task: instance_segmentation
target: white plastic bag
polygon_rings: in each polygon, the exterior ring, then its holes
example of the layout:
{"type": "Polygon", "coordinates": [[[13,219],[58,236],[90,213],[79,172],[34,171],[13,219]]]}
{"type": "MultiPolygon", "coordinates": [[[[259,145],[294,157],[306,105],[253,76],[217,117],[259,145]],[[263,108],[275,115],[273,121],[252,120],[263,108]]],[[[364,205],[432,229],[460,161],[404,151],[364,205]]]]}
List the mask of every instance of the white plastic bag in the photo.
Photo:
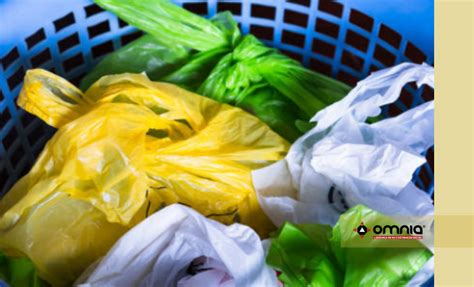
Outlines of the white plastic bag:
{"type": "Polygon", "coordinates": [[[418,217],[433,215],[433,206],[431,198],[411,182],[413,172],[427,160],[420,154],[433,145],[434,101],[425,103],[396,117],[380,121],[374,124],[365,124],[367,118],[379,115],[381,111],[380,107],[396,101],[404,85],[415,80],[420,87],[424,83],[434,88],[434,69],[426,64],[421,65],[405,63],[395,67],[376,72],[358,84],[346,97],[314,115],[312,121],[317,121],[317,126],[305,134],[294,143],[285,159],[272,165],[252,173],[254,186],[257,191],[262,208],[276,225],[280,226],[286,221],[297,223],[318,223],[334,225],[343,212],[354,205],[361,204],[390,216],[418,217]]]}
{"type": "Polygon", "coordinates": [[[209,219],[189,208],[178,204],[174,204],[163,209],[143,221],[121,237],[103,259],[86,270],[76,282],[80,287],[105,286],[164,286],[195,287],[204,286],[208,287],[255,286],[278,286],[276,273],[265,264],[264,250],[257,234],[249,227],[239,224],[234,224],[226,226],[216,221],[209,219]]]}
{"type": "Polygon", "coordinates": [[[420,269],[414,277],[408,282],[406,287],[416,287],[421,286],[424,284],[434,276],[434,256],[432,256],[425,264],[422,269],[420,269]]]}

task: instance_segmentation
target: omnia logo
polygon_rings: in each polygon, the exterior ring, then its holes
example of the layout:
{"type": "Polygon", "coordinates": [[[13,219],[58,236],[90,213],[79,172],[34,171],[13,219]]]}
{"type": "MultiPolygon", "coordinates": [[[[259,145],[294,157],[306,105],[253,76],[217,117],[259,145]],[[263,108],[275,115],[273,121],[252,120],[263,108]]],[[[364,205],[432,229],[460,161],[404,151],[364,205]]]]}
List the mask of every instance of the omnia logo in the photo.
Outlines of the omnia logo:
{"type": "Polygon", "coordinates": [[[402,226],[394,225],[387,225],[383,226],[378,225],[374,226],[373,230],[375,234],[397,234],[399,235],[404,233],[409,234],[417,234],[422,235],[423,233],[423,227],[420,225],[400,225],[402,226]]]}
{"type": "Polygon", "coordinates": [[[415,240],[423,239],[423,228],[426,226],[416,225],[398,225],[394,224],[381,226],[382,225],[376,225],[372,228],[367,227],[362,221],[359,226],[353,229],[354,232],[357,232],[360,238],[364,238],[367,233],[371,231],[377,234],[372,237],[374,239],[394,239],[398,240],[417,239],[415,240]]]}

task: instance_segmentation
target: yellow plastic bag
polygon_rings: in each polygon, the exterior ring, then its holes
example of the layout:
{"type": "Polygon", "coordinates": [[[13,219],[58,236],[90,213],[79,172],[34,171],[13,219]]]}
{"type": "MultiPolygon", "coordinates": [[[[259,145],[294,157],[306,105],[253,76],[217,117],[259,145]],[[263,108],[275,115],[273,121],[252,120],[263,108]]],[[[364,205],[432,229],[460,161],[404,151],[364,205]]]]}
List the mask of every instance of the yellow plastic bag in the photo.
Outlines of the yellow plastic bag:
{"type": "Polygon", "coordinates": [[[62,79],[44,70],[31,70],[27,74],[18,104],[59,129],[48,143],[30,172],[17,183],[0,202],[0,247],[9,251],[28,255],[36,265],[42,277],[55,285],[68,285],[90,264],[108,251],[109,247],[127,230],[153,212],[166,205],[178,202],[190,206],[207,216],[225,223],[240,222],[251,226],[264,236],[274,227],[260,209],[251,181],[250,171],[282,159],[289,147],[288,143],[253,116],[241,110],[186,91],[170,84],[151,82],[144,75],[126,74],[103,77],[84,94],[62,79]]]}

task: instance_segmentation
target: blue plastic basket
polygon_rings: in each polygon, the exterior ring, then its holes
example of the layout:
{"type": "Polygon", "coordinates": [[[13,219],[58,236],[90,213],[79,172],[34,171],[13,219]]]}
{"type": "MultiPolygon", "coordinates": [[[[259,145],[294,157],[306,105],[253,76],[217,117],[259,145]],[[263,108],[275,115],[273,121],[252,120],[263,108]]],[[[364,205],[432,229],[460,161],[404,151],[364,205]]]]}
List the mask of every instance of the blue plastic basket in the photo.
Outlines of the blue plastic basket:
{"type": "MultiPolygon", "coordinates": [[[[280,0],[270,1],[254,0],[242,1],[232,0],[218,1],[182,0],[177,3],[196,13],[206,16],[211,16],[220,11],[228,10],[232,12],[239,23],[243,33],[252,33],[269,45],[300,61],[306,66],[352,85],[374,71],[406,61],[420,63],[424,62],[431,63],[433,59],[432,50],[428,49],[427,53],[418,48],[399,33],[378,19],[343,4],[330,0],[280,0]]],[[[27,173],[54,130],[39,120],[18,108],[15,102],[21,88],[26,69],[39,67],[52,71],[76,84],[104,55],[139,37],[141,33],[118,18],[86,0],[84,6],[69,12],[41,27],[32,27],[31,34],[10,47],[0,46],[0,194],[4,194],[20,177],[27,173]]],[[[384,116],[393,116],[433,98],[433,90],[427,87],[419,89],[413,84],[408,84],[398,102],[383,108],[384,116]]],[[[428,162],[416,172],[413,181],[422,189],[433,196],[433,162],[434,152],[432,148],[426,155],[428,162]]]]}

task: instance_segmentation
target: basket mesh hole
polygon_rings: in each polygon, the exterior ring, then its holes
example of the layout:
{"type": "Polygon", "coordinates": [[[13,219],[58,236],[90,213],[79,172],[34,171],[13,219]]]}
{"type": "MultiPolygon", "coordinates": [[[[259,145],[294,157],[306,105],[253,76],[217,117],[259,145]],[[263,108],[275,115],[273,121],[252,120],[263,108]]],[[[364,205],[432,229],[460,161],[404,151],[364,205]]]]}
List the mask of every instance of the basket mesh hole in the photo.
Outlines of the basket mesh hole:
{"type": "Polygon", "coordinates": [[[343,9],[343,5],[332,0],[320,0],[318,9],[321,11],[331,14],[338,17],[342,17],[343,9]]]}
{"type": "Polygon", "coordinates": [[[320,33],[331,37],[337,39],[339,32],[339,27],[338,25],[325,20],[320,18],[318,18],[316,22],[316,25],[315,30],[320,33]]]}
{"type": "Polygon", "coordinates": [[[78,33],[75,33],[63,39],[58,42],[58,47],[61,53],[79,44],[80,42],[78,33]]]}
{"type": "Polygon", "coordinates": [[[0,89],[0,102],[4,100],[4,96],[2,91],[0,89]]]}
{"type": "Polygon", "coordinates": [[[20,119],[23,126],[24,127],[26,127],[35,120],[35,117],[30,114],[26,112],[23,112],[20,119]]]}
{"type": "Polygon", "coordinates": [[[392,104],[388,106],[388,114],[390,117],[394,117],[399,115],[404,112],[401,108],[394,104],[392,104]]]}
{"type": "Polygon", "coordinates": [[[372,73],[377,71],[381,69],[381,68],[378,67],[374,65],[371,65],[369,69],[370,73],[372,73]]]}
{"type": "Polygon", "coordinates": [[[411,91],[416,91],[418,88],[417,84],[415,83],[417,82],[410,82],[407,84],[408,85],[406,86],[411,88],[411,91]]]}
{"type": "Polygon", "coordinates": [[[435,164],[434,161],[434,147],[432,147],[427,151],[426,156],[426,158],[428,163],[431,168],[432,171],[434,171],[435,164]]]}
{"type": "Polygon", "coordinates": [[[35,158],[38,158],[42,151],[44,147],[43,142],[45,141],[44,137],[42,138],[40,137],[38,142],[35,142],[36,145],[39,145],[33,150],[33,154],[35,158]]]}
{"type": "Polygon", "coordinates": [[[38,67],[40,66],[49,60],[53,59],[52,58],[49,48],[46,48],[35,56],[31,58],[31,61],[32,67],[38,67]]]}
{"type": "Polygon", "coordinates": [[[30,170],[30,166],[28,165],[24,165],[23,168],[19,174],[19,178],[20,178],[27,174],[27,172],[30,170]]]}
{"type": "Polygon", "coordinates": [[[405,87],[406,88],[403,88],[400,94],[398,101],[402,103],[407,107],[411,107],[414,99],[414,95],[405,87]]]}
{"type": "Polygon", "coordinates": [[[65,71],[68,72],[77,67],[83,64],[84,64],[84,59],[81,52],[69,58],[63,62],[63,66],[65,71]]]}
{"type": "Polygon", "coordinates": [[[394,64],[396,57],[384,48],[379,45],[377,45],[374,52],[374,58],[378,60],[382,63],[387,66],[391,66],[394,64]]]}
{"type": "Polygon", "coordinates": [[[18,105],[18,101],[14,100],[13,102],[14,106],[14,110],[17,111],[21,110],[20,106],[18,105]]]}
{"type": "Polygon", "coordinates": [[[107,32],[110,31],[110,27],[108,19],[104,21],[99,23],[93,26],[88,27],[89,38],[91,38],[91,39],[107,32]]]}
{"type": "Polygon", "coordinates": [[[91,4],[93,5],[86,6],[84,9],[87,18],[91,17],[91,16],[95,15],[104,11],[101,7],[95,4],[91,4]]]}
{"type": "Polygon", "coordinates": [[[254,17],[267,19],[271,19],[271,20],[275,19],[276,9],[273,7],[255,4],[252,4],[251,9],[251,16],[254,17]]]}
{"type": "Polygon", "coordinates": [[[229,11],[234,15],[241,15],[241,5],[240,3],[226,2],[218,2],[217,5],[217,9],[219,12],[222,11],[229,11]]]}
{"type": "Polygon", "coordinates": [[[314,39],[313,42],[312,47],[312,51],[318,54],[319,54],[332,58],[334,57],[336,48],[332,45],[318,39],[314,39]]]}
{"type": "Polygon", "coordinates": [[[355,9],[351,9],[349,20],[352,23],[356,25],[369,32],[372,30],[374,23],[374,19],[359,11],[355,9]]]}
{"type": "Polygon", "coordinates": [[[1,60],[2,65],[5,71],[12,63],[14,63],[19,57],[19,53],[17,48],[15,47],[4,57],[1,60]]]}
{"type": "Polygon", "coordinates": [[[401,41],[401,35],[399,34],[395,31],[383,24],[381,24],[380,29],[378,36],[378,37],[397,49],[399,48],[401,41]]]}
{"type": "Polygon", "coordinates": [[[420,171],[418,175],[419,181],[418,179],[415,183],[420,189],[424,189],[429,186],[431,182],[431,178],[427,169],[429,168],[427,167],[429,166],[426,165],[422,166],[420,171]]]}
{"type": "Polygon", "coordinates": [[[420,50],[410,42],[408,42],[407,45],[405,52],[405,55],[411,60],[416,63],[421,63],[426,60],[426,57],[422,51],[420,50]]]}
{"type": "Polygon", "coordinates": [[[423,88],[422,94],[422,98],[426,101],[430,101],[434,99],[434,90],[430,87],[425,85],[423,88]]]}
{"type": "Polygon", "coordinates": [[[366,52],[368,48],[369,43],[368,39],[356,33],[351,30],[348,30],[346,35],[345,42],[351,46],[363,52],[366,52]]]}
{"type": "Polygon", "coordinates": [[[361,72],[363,68],[364,62],[365,61],[361,58],[355,55],[354,54],[344,50],[342,56],[341,63],[357,71],[361,72]]]}
{"type": "Polygon", "coordinates": [[[309,65],[312,70],[316,71],[329,76],[330,75],[331,75],[332,68],[330,64],[325,63],[311,57],[309,65]]]}
{"type": "Polygon", "coordinates": [[[32,129],[32,130],[27,136],[29,142],[33,144],[39,141],[39,140],[43,134],[43,130],[40,128],[39,127],[32,129]]]}
{"type": "Polygon", "coordinates": [[[282,42],[288,44],[299,47],[304,47],[305,40],[305,36],[301,34],[296,33],[285,30],[284,30],[282,34],[282,42]]]}
{"type": "Polygon", "coordinates": [[[286,2],[293,3],[301,5],[308,7],[310,7],[311,1],[312,0],[289,0],[286,2]]]}
{"type": "Polygon", "coordinates": [[[283,49],[281,49],[281,52],[291,58],[297,61],[301,62],[303,58],[304,57],[300,54],[290,51],[283,49]]]}
{"type": "Polygon", "coordinates": [[[5,107],[5,109],[0,115],[0,121],[2,124],[2,125],[7,123],[10,120],[11,116],[9,111],[7,107],[5,107]]]}
{"type": "Polygon", "coordinates": [[[307,27],[308,17],[308,15],[290,10],[285,10],[284,15],[284,22],[290,24],[292,24],[305,28],[307,27]]]}
{"type": "Polygon", "coordinates": [[[128,26],[128,24],[124,21],[122,19],[118,18],[118,24],[120,28],[122,28],[128,26]]]}
{"type": "Polygon", "coordinates": [[[18,132],[17,132],[15,127],[12,127],[5,137],[2,141],[4,145],[6,150],[8,150],[13,143],[14,143],[18,136],[18,132]]]}
{"type": "Polygon", "coordinates": [[[53,23],[55,27],[56,32],[57,32],[75,23],[75,18],[73,13],[71,12],[65,16],[54,21],[53,23]]]}
{"type": "Polygon", "coordinates": [[[71,79],[70,81],[73,85],[78,86],[79,86],[82,79],[86,74],[85,73],[81,73],[80,75],[76,77],[71,79]]]}
{"type": "Polygon", "coordinates": [[[23,155],[26,153],[20,144],[15,151],[13,153],[10,159],[11,162],[13,166],[13,168],[16,168],[21,160],[23,155]]]}
{"type": "Polygon", "coordinates": [[[24,68],[21,66],[20,66],[13,75],[9,77],[7,81],[9,86],[10,90],[12,90],[21,83],[25,74],[24,68]]]}
{"type": "Polygon", "coordinates": [[[26,41],[28,49],[30,49],[40,42],[46,38],[46,37],[43,27],[36,32],[30,36],[26,38],[26,41]]]}
{"type": "Polygon", "coordinates": [[[0,173],[0,186],[5,187],[8,179],[8,174],[6,168],[2,168],[1,172],[0,173]]]}
{"type": "Polygon", "coordinates": [[[273,40],[273,30],[271,27],[267,27],[258,25],[251,25],[250,28],[250,33],[261,39],[269,40],[273,40]]]}
{"type": "MultiPolygon", "coordinates": [[[[417,96],[417,91],[419,90],[415,82],[411,82],[406,84],[401,91],[399,99],[394,103],[389,104],[381,107],[387,117],[394,117],[399,115],[404,112],[405,109],[413,108],[413,107],[418,105],[417,96]]],[[[427,86],[421,86],[421,92],[427,86]]]]}
{"type": "Polygon", "coordinates": [[[133,41],[144,35],[145,34],[141,31],[137,31],[123,36],[121,38],[121,42],[122,46],[124,46],[133,41]]]}
{"type": "Polygon", "coordinates": [[[92,54],[94,58],[97,58],[110,52],[114,51],[114,46],[112,41],[108,41],[106,42],[92,47],[92,54]]]}
{"type": "Polygon", "coordinates": [[[344,71],[339,71],[339,73],[337,75],[337,79],[338,79],[351,86],[355,86],[358,81],[358,79],[352,75],[344,71]]]}
{"type": "Polygon", "coordinates": [[[201,15],[206,15],[208,14],[208,10],[207,3],[203,2],[199,3],[187,3],[183,4],[183,8],[184,8],[196,14],[201,15]]]}

